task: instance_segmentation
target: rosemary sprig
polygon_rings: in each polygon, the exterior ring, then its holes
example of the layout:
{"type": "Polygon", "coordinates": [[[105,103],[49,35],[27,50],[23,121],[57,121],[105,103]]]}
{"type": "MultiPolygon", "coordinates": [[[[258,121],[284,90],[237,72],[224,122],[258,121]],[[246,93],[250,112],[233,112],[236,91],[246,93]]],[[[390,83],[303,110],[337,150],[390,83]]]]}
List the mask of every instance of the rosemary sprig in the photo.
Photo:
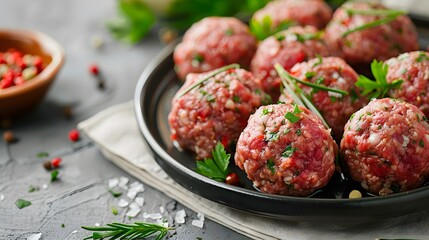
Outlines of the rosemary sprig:
{"type": "Polygon", "coordinates": [[[359,10],[354,9],[350,9],[346,10],[348,14],[370,15],[377,16],[381,16],[385,17],[383,18],[369,22],[348,30],[342,33],[340,37],[344,37],[354,32],[355,32],[372,28],[391,22],[401,15],[408,14],[406,13],[408,12],[399,10],[381,9],[359,10]]]}
{"type": "Polygon", "coordinates": [[[275,64],[275,68],[287,92],[292,98],[296,104],[306,107],[320,118],[323,124],[326,128],[330,128],[329,127],[327,123],[324,119],[323,117],[317,109],[309,99],[310,99],[300,87],[291,79],[289,74],[287,72],[279,63],[275,64]]]}
{"type": "Polygon", "coordinates": [[[181,97],[189,92],[193,89],[199,86],[206,81],[211,78],[215,76],[220,73],[221,73],[230,69],[237,69],[240,67],[239,64],[231,64],[217,69],[206,75],[206,76],[184,90],[183,89],[182,93],[178,96],[181,97]]]}
{"type": "Polygon", "coordinates": [[[363,89],[362,95],[368,95],[368,99],[377,98],[381,98],[386,97],[387,93],[392,89],[399,88],[403,82],[401,78],[388,83],[386,78],[388,71],[388,65],[380,61],[374,60],[371,65],[371,71],[375,78],[375,81],[368,78],[366,76],[360,75],[355,85],[363,89]]]}
{"type": "Polygon", "coordinates": [[[94,232],[92,236],[84,238],[84,240],[95,239],[112,239],[135,240],[144,238],[152,235],[158,233],[155,240],[160,240],[164,238],[170,230],[175,230],[171,227],[165,227],[157,224],[141,222],[136,222],[133,224],[116,223],[106,224],[106,226],[96,227],[90,227],[82,226],[83,229],[94,232]]]}

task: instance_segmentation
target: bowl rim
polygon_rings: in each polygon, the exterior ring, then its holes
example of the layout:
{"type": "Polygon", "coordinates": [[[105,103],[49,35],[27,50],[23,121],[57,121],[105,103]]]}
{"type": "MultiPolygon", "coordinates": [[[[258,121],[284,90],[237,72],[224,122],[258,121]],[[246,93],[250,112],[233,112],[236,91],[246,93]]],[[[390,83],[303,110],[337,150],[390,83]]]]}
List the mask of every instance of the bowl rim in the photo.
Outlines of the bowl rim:
{"type": "Polygon", "coordinates": [[[21,86],[1,89],[0,94],[0,100],[12,97],[19,95],[24,94],[31,91],[39,86],[43,85],[43,83],[50,82],[58,72],[64,63],[65,57],[65,51],[63,47],[55,40],[51,37],[43,33],[38,31],[25,29],[7,28],[0,28],[0,38],[7,39],[13,39],[18,36],[21,38],[27,38],[31,39],[35,41],[40,45],[42,49],[48,49],[47,53],[52,57],[51,62],[37,75],[32,79],[21,86]]]}

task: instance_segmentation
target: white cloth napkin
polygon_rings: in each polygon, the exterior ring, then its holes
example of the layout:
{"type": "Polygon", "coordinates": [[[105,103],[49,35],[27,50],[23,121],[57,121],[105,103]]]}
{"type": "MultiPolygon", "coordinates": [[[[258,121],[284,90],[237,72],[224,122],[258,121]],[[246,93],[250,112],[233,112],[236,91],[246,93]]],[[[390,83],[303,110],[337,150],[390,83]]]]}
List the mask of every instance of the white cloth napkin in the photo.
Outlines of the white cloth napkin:
{"type": "Polygon", "coordinates": [[[117,105],[101,112],[89,119],[79,124],[78,128],[82,131],[98,145],[102,153],[110,160],[125,171],[169,196],[194,211],[202,213],[208,218],[244,235],[256,239],[359,239],[398,238],[429,239],[429,211],[387,220],[380,220],[374,223],[361,224],[345,223],[338,225],[326,223],[298,223],[266,218],[246,213],[226,207],[203,198],[190,192],[178,184],[164,172],[155,161],[141,135],[135,119],[132,102],[117,105]]]}

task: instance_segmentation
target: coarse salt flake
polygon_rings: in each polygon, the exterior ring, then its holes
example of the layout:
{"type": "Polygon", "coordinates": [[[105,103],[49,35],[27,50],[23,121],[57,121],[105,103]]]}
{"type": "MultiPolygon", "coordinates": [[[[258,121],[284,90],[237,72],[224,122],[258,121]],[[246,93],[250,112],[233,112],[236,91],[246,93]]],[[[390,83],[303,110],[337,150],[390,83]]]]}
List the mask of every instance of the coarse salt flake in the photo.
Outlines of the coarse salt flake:
{"type": "Polygon", "coordinates": [[[117,186],[118,186],[119,182],[119,179],[117,178],[111,178],[113,179],[109,179],[108,182],[108,186],[109,188],[113,188],[117,186]]]}
{"type": "Polygon", "coordinates": [[[135,191],[131,189],[129,189],[127,193],[127,197],[131,199],[135,199],[138,193],[135,191]]]}
{"type": "Polygon", "coordinates": [[[204,222],[199,220],[193,220],[192,223],[192,225],[198,227],[199,228],[203,228],[204,224],[204,222]]]}
{"type": "Polygon", "coordinates": [[[3,201],[5,199],[5,195],[4,194],[0,194],[0,201],[3,201]]]}
{"type": "Polygon", "coordinates": [[[37,234],[33,234],[28,237],[27,236],[27,240],[39,240],[41,238],[42,234],[43,233],[35,233],[37,234]]]}
{"type": "Polygon", "coordinates": [[[197,216],[199,220],[204,222],[205,218],[204,214],[200,213],[197,213],[197,216]]]}
{"type": "Polygon", "coordinates": [[[140,205],[138,206],[143,206],[144,204],[144,198],[142,197],[136,197],[135,200],[136,204],[140,205]]]}
{"type": "Polygon", "coordinates": [[[160,206],[159,210],[160,208],[160,212],[162,215],[165,211],[165,210],[163,206],[160,206]]]}
{"type": "Polygon", "coordinates": [[[137,203],[133,202],[129,205],[129,208],[133,209],[136,208],[140,209],[140,207],[137,203]]]}
{"type": "Polygon", "coordinates": [[[124,199],[120,199],[118,203],[118,206],[122,208],[127,207],[129,204],[129,202],[124,199]]]}
{"type": "Polygon", "coordinates": [[[175,214],[175,215],[174,219],[175,223],[180,224],[186,223],[185,222],[186,213],[185,210],[182,209],[182,210],[177,211],[175,214]]]}
{"type": "Polygon", "coordinates": [[[119,187],[120,187],[126,190],[127,189],[129,188],[126,186],[128,184],[129,180],[127,177],[120,177],[119,180],[119,184],[118,182],[119,187]]]}
{"type": "Polygon", "coordinates": [[[141,210],[138,208],[130,208],[130,209],[126,214],[126,216],[131,217],[135,217],[139,214],[141,210]]]}
{"type": "Polygon", "coordinates": [[[44,189],[44,190],[48,189],[48,184],[44,183],[46,184],[42,184],[42,189],[44,189]]]}

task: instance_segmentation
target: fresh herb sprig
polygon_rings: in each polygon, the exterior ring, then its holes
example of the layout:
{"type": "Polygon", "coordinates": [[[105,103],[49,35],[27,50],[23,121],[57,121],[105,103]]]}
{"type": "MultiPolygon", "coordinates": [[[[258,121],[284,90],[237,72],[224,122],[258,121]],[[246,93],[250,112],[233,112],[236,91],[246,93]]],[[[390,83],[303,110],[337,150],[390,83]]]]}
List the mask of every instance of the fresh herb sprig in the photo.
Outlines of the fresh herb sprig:
{"type": "Polygon", "coordinates": [[[345,37],[350,34],[354,32],[360,31],[376,27],[391,22],[397,18],[399,16],[407,14],[407,12],[405,11],[400,10],[382,9],[373,9],[365,10],[351,9],[347,9],[346,12],[350,15],[356,14],[357,15],[364,15],[379,16],[384,17],[370,22],[369,22],[353,28],[346,31],[341,34],[341,37],[345,37]]]}
{"type": "Polygon", "coordinates": [[[392,89],[399,88],[403,82],[401,78],[388,83],[386,79],[388,71],[388,65],[380,61],[374,60],[371,65],[371,71],[375,78],[375,81],[368,78],[366,76],[360,75],[355,85],[363,89],[362,95],[367,95],[369,99],[376,98],[381,98],[386,97],[388,92],[392,89]]]}
{"type": "Polygon", "coordinates": [[[94,232],[91,236],[84,238],[84,240],[94,239],[114,239],[133,240],[142,239],[148,237],[157,233],[156,240],[160,240],[164,238],[170,230],[175,230],[171,227],[165,227],[157,224],[142,222],[136,222],[132,224],[116,223],[106,224],[106,226],[92,227],[82,226],[83,229],[94,232]]]}
{"type": "Polygon", "coordinates": [[[287,92],[292,98],[297,105],[305,106],[306,107],[320,118],[322,122],[326,128],[329,128],[328,124],[320,113],[310,100],[309,96],[290,78],[290,74],[288,74],[286,70],[279,64],[277,64],[279,63],[275,64],[275,68],[287,92]]]}
{"type": "Polygon", "coordinates": [[[212,152],[212,158],[207,158],[202,161],[197,161],[196,166],[197,166],[195,171],[203,175],[213,179],[217,181],[224,182],[229,172],[228,166],[231,154],[227,154],[222,144],[218,142],[212,152]]]}
{"type": "Polygon", "coordinates": [[[211,72],[204,77],[199,80],[193,84],[182,91],[179,96],[180,97],[184,96],[186,94],[195,88],[196,88],[211,78],[217,75],[218,74],[231,69],[239,69],[239,64],[231,64],[217,69],[211,72]]]}
{"type": "Polygon", "coordinates": [[[290,79],[299,83],[310,87],[316,90],[320,90],[325,91],[338,93],[344,96],[344,95],[348,95],[350,94],[346,91],[334,88],[327,87],[323,85],[319,84],[312,83],[307,81],[303,81],[299,79],[294,77],[287,72],[284,73],[287,74],[290,79]]]}
{"type": "Polygon", "coordinates": [[[293,21],[284,21],[274,27],[272,21],[271,17],[267,15],[262,18],[262,20],[257,20],[253,18],[250,20],[249,27],[250,25],[250,30],[257,39],[262,41],[262,40],[283,30],[285,30],[292,26],[296,25],[297,24],[293,21]]]}

